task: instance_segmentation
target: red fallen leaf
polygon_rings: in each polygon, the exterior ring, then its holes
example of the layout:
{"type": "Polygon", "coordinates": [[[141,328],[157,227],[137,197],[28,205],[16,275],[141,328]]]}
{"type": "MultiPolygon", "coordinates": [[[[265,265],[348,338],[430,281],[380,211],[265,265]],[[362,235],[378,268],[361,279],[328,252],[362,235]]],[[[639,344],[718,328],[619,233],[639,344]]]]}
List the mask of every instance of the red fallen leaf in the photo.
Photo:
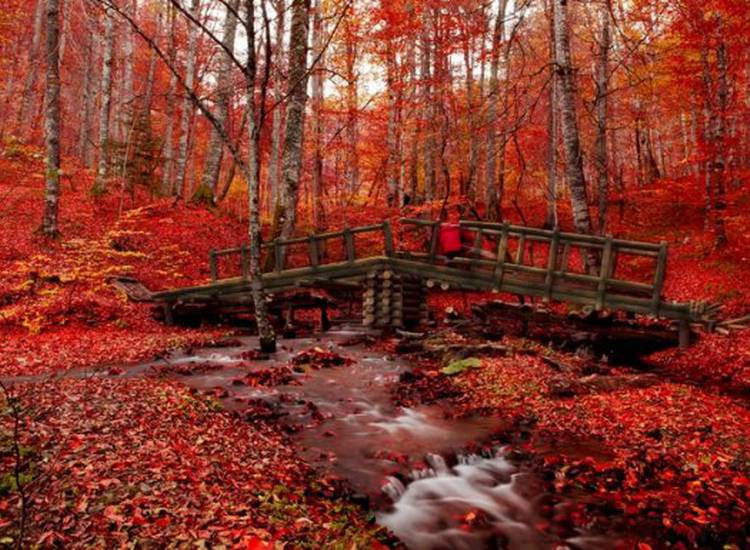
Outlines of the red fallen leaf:
{"type": "Polygon", "coordinates": [[[163,529],[170,525],[171,521],[171,517],[167,515],[165,515],[157,520],[155,523],[157,526],[163,529]]]}
{"type": "Polygon", "coordinates": [[[103,513],[104,517],[116,523],[124,523],[125,519],[123,516],[118,513],[117,507],[113,505],[110,505],[105,508],[103,513]]]}
{"type": "Polygon", "coordinates": [[[108,370],[108,374],[112,376],[119,375],[124,373],[123,369],[119,367],[112,367],[108,370]]]}
{"type": "Polygon", "coordinates": [[[272,546],[258,537],[252,537],[252,538],[245,540],[245,547],[244,545],[245,550],[267,550],[272,548],[272,546]]]}
{"type": "Polygon", "coordinates": [[[144,525],[148,523],[146,519],[142,514],[141,508],[136,508],[133,513],[132,519],[131,520],[133,525],[139,526],[144,525]]]}
{"type": "Polygon", "coordinates": [[[637,549],[640,550],[652,550],[652,546],[646,543],[641,542],[637,544],[637,549]]]}

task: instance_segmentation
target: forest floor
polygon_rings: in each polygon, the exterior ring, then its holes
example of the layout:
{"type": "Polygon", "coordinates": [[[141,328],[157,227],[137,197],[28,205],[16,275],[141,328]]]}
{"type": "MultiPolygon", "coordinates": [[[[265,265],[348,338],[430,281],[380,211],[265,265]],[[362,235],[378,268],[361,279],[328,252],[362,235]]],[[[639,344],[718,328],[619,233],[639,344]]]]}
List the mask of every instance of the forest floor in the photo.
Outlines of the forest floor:
{"type": "MultiPolygon", "coordinates": [[[[245,222],[233,215],[161,198],[134,210],[117,189],[96,200],[88,196],[91,174],[76,171],[63,179],[60,238],[52,242],[34,233],[41,218],[42,161],[30,151],[5,152],[0,162],[0,377],[42,376],[46,379],[12,387],[16,400],[5,399],[0,466],[0,544],[11,544],[16,532],[20,497],[27,499],[26,535],[30,544],[73,546],[117,545],[134,540],[155,546],[191,541],[247,548],[271,547],[271,540],[311,547],[376,547],[389,541],[364,511],[347,503],[325,480],[316,479],[273,425],[247,422],[217,409],[214,401],[169,381],[132,379],[59,380],[54,376],[82,366],[109,370],[192,346],[209,345],[232,335],[232,329],[167,327],[154,319],[148,306],[130,303],[106,282],[112,275],[132,275],[154,290],[204,281],[208,278],[208,250],[236,245],[246,233],[245,222]],[[13,471],[19,455],[26,467],[13,471]]],[[[534,459],[556,492],[582,495],[580,515],[568,520],[587,525],[607,524],[644,533],[641,548],[662,546],[665,541],[705,547],[748,544],[750,503],[750,330],[727,335],[704,335],[686,351],[671,349],[644,358],[656,379],[640,387],[580,388],[580,379],[590,375],[589,364],[574,353],[558,351],[508,334],[503,342],[513,353],[483,358],[480,367],[450,378],[440,373],[441,362],[422,361],[426,394],[416,390],[415,400],[449,387],[458,414],[481,414],[490,408],[516,420],[524,435],[511,442],[534,459]],[[563,382],[575,385],[573,394],[555,391],[563,382]],[[545,357],[572,367],[561,373],[545,357]],[[593,440],[596,451],[585,451],[593,440]]],[[[670,244],[666,296],[675,300],[704,299],[723,302],[731,316],[750,312],[750,243],[745,237],[750,221],[747,197],[733,191],[726,214],[729,246],[715,252],[702,225],[702,201],[698,183],[666,181],[629,193],[621,216],[613,206],[611,232],[625,237],[666,241],[670,244]]],[[[464,304],[462,296],[444,295],[433,298],[435,309],[464,304]]],[[[541,207],[527,211],[529,224],[540,224],[541,207]]],[[[359,224],[389,213],[368,209],[359,224]]],[[[631,368],[606,367],[606,374],[634,374],[631,368]]]]}

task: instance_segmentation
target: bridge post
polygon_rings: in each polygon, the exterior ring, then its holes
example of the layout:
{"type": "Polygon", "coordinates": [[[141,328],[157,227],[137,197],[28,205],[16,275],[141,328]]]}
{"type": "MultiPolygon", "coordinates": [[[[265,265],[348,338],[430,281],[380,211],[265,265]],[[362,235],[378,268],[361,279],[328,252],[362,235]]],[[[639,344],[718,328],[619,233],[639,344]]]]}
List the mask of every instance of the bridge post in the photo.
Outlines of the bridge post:
{"type": "Polygon", "coordinates": [[[215,250],[211,249],[209,252],[209,261],[210,275],[213,282],[217,282],[218,277],[217,255],[215,250]]]}
{"type": "Polygon", "coordinates": [[[679,324],[678,341],[680,349],[686,349],[690,344],[690,322],[686,319],[680,319],[679,324]]]}

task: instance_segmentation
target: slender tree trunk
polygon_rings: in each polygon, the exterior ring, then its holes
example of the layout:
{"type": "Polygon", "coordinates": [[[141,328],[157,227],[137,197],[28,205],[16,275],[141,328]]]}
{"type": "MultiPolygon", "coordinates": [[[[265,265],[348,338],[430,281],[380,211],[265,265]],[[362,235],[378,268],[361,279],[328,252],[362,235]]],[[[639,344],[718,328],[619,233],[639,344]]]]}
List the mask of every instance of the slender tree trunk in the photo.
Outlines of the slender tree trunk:
{"type": "Polygon", "coordinates": [[[322,116],[324,75],[322,64],[324,64],[323,51],[325,27],[323,21],[323,0],[317,0],[313,17],[313,57],[318,59],[318,65],[312,73],[312,114],[313,148],[312,193],[312,225],[317,230],[323,230],[325,214],[323,206],[323,145],[324,133],[322,116]]]}
{"type": "Polygon", "coordinates": [[[105,29],[104,34],[104,45],[100,94],[101,99],[99,118],[98,141],[99,155],[97,171],[92,191],[95,195],[106,192],[106,180],[108,175],[109,155],[109,135],[112,81],[113,54],[114,48],[114,23],[113,14],[105,7],[104,18],[105,29]]]}
{"type": "Polygon", "coordinates": [[[277,207],[280,196],[280,161],[282,142],[282,112],[281,103],[283,96],[282,82],[284,81],[284,74],[283,65],[286,4],[285,0],[275,0],[275,10],[277,14],[275,32],[275,44],[273,78],[273,97],[276,107],[273,112],[271,147],[271,155],[268,168],[267,181],[268,191],[266,195],[267,211],[272,211],[277,207]]]}
{"type": "Polygon", "coordinates": [[[552,6],[549,6],[549,17],[550,21],[549,30],[549,54],[551,70],[551,79],[549,85],[547,124],[548,133],[547,140],[547,186],[546,201],[547,205],[545,225],[549,230],[559,226],[557,207],[557,173],[558,151],[558,115],[557,106],[559,93],[558,81],[555,70],[556,53],[555,44],[554,26],[552,22],[554,17],[552,6]]]}
{"type": "MultiPolygon", "coordinates": [[[[133,32],[128,26],[124,31],[123,48],[123,62],[122,79],[119,109],[119,131],[122,140],[126,140],[132,126],[132,122],[135,112],[133,101],[135,96],[134,89],[135,42],[133,32]]],[[[137,6],[137,0],[127,0],[124,10],[131,18],[136,18],[137,6]]]]}
{"type": "Polygon", "coordinates": [[[476,109],[474,97],[475,89],[473,54],[473,39],[468,37],[465,41],[464,54],[464,62],[466,74],[466,104],[467,108],[469,152],[469,161],[464,192],[469,201],[473,202],[476,194],[476,181],[479,147],[479,138],[476,126],[476,109]]]}
{"type": "MultiPolygon", "coordinates": [[[[191,123],[194,112],[194,107],[192,99],[185,94],[183,101],[180,120],[178,149],[175,167],[175,179],[172,194],[178,197],[184,197],[186,193],[185,187],[187,163],[189,151],[191,123]]],[[[194,89],[196,72],[197,40],[198,36],[198,27],[192,23],[188,22],[188,32],[185,67],[185,84],[187,88],[194,89]]],[[[194,19],[198,19],[200,10],[200,0],[191,0],[190,13],[194,19]]]]}
{"type": "MultiPolygon", "coordinates": [[[[163,149],[163,164],[161,193],[165,196],[172,193],[174,178],[174,129],[176,114],[176,100],[177,78],[175,74],[171,72],[166,98],[167,107],[165,133],[163,149]]],[[[167,47],[168,51],[167,55],[172,66],[176,66],[175,21],[175,9],[169,0],[167,0],[167,14],[168,22],[167,27],[168,43],[167,47]]]]}
{"type": "Polygon", "coordinates": [[[91,128],[95,97],[94,86],[95,55],[94,52],[99,41],[95,32],[90,32],[87,41],[85,56],[85,62],[83,92],[79,117],[80,125],[78,144],[78,157],[86,167],[92,167],[91,148],[91,128]]]}
{"type": "Polygon", "coordinates": [[[598,225],[600,233],[604,234],[606,230],[609,187],[608,156],[607,138],[608,114],[610,30],[610,16],[609,1],[604,1],[600,9],[600,17],[601,33],[599,41],[599,56],[596,73],[595,84],[596,93],[595,98],[596,126],[595,161],[598,183],[598,225]]]}
{"type": "MultiPolygon", "coordinates": [[[[582,153],[577,122],[575,75],[572,64],[567,17],[568,4],[566,0],[554,0],[554,19],[556,54],[556,68],[560,89],[560,101],[561,129],[564,145],[567,184],[569,188],[575,228],[579,233],[592,234],[592,224],[587,202],[582,153]]],[[[597,258],[590,252],[585,259],[588,270],[592,272],[597,268],[597,258]]]]}
{"type": "Polygon", "coordinates": [[[500,91],[500,82],[499,75],[501,47],[504,35],[504,29],[507,0],[500,0],[494,24],[492,39],[488,96],[488,111],[486,129],[486,143],[487,151],[486,156],[485,189],[486,214],[489,219],[500,219],[500,213],[498,187],[497,154],[497,136],[498,106],[500,91]]]}
{"type": "Polygon", "coordinates": [[[38,72],[34,68],[39,54],[43,29],[43,23],[45,11],[45,0],[37,0],[34,18],[32,40],[28,53],[28,65],[29,69],[26,75],[21,100],[21,104],[18,112],[17,123],[18,134],[25,140],[31,135],[33,114],[34,110],[33,105],[38,72]]]}
{"type": "Polygon", "coordinates": [[[422,22],[421,45],[420,75],[422,82],[422,91],[421,128],[423,143],[423,182],[422,199],[427,202],[432,201],[435,187],[435,143],[434,128],[433,87],[431,70],[432,62],[432,42],[430,38],[429,28],[431,19],[429,10],[425,10],[422,22]]]}
{"type": "MultiPolygon", "coordinates": [[[[726,207],[726,199],[725,195],[726,187],[725,179],[726,173],[726,151],[727,147],[726,138],[727,115],[729,104],[728,56],[726,43],[722,39],[716,49],[717,83],[717,92],[718,112],[716,118],[716,124],[713,136],[713,167],[715,191],[714,198],[714,240],[716,248],[723,248],[727,243],[727,235],[723,216],[723,212],[726,207]]],[[[719,23],[719,33],[724,26],[719,23]]]]}
{"type": "Polygon", "coordinates": [[[46,110],[45,123],[46,145],[46,166],[45,205],[41,231],[48,236],[58,236],[58,210],[60,190],[60,85],[59,62],[59,43],[60,19],[59,0],[47,0],[46,5],[47,24],[46,41],[46,110]]]}
{"type": "Polygon", "coordinates": [[[386,137],[387,159],[387,206],[392,207],[397,206],[398,200],[399,185],[400,157],[398,149],[397,123],[399,106],[396,86],[397,75],[396,56],[393,44],[390,40],[386,48],[386,83],[388,103],[387,133],[386,137]]]}
{"type": "MultiPolygon", "coordinates": [[[[356,66],[358,56],[357,37],[348,36],[346,41],[345,50],[346,80],[347,78],[346,95],[347,121],[347,138],[348,143],[347,154],[347,165],[346,169],[348,186],[348,195],[353,195],[358,190],[360,176],[358,146],[359,135],[358,128],[358,77],[356,66]]],[[[354,31],[349,29],[350,33],[354,31]]]]}
{"type": "MultiPolygon", "coordinates": [[[[272,326],[268,319],[261,267],[261,228],[259,206],[260,150],[260,135],[262,128],[256,122],[256,99],[255,95],[257,67],[255,56],[254,0],[245,0],[246,23],[245,27],[247,42],[248,59],[245,70],[245,92],[248,114],[248,134],[249,138],[248,155],[249,250],[249,273],[251,280],[251,290],[260,342],[261,351],[274,352],[276,348],[276,336],[272,326]]],[[[266,48],[270,48],[270,44],[266,44],[266,48]]]]}
{"type": "MultiPolygon", "coordinates": [[[[232,97],[231,77],[232,63],[231,55],[233,55],[236,35],[237,19],[235,14],[239,8],[239,0],[230,0],[224,19],[222,41],[224,47],[220,53],[219,65],[217,75],[216,96],[217,94],[215,117],[224,130],[225,135],[229,133],[228,128],[229,113],[232,97]]],[[[216,189],[219,178],[224,147],[222,136],[216,128],[212,127],[200,187],[194,196],[199,200],[206,200],[212,204],[216,203],[216,189]]]]}
{"type": "Polygon", "coordinates": [[[281,238],[289,238],[295,230],[303,152],[305,107],[307,102],[307,82],[308,78],[307,61],[310,0],[293,0],[289,50],[288,103],[286,113],[286,123],[282,161],[282,175],[283,183],[281,204],[277,207],[274,218],[274,237],[279,230],[281,238]]]}

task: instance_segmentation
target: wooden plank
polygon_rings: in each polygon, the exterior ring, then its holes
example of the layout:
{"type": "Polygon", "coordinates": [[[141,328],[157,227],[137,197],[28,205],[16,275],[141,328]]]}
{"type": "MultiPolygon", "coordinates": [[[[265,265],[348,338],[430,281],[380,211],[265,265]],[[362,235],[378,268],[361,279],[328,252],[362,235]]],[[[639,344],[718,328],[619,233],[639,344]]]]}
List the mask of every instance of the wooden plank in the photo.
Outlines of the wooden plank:
{"type": "Polygon", "coordinates": [[[387,257],[392,257],[394,254],[394,246],[392,228],[390,221],[388,220],[383,222],[382,227],[384,238],[384,252],[387,257]]]}
{"type": "Polygon", "coordinates": [[[566,271],[567,273],[568,266],[571,247],[571,243],[568,241],[563,244],[563,252],[562,257],[560,263],[560,271],[563,275],[566,271]]]}
{"type": "Polygon", "coordinates": [[[518,249],[517,249],[514,263],[521,266],[524,259],[525,253],[525,247],[526,235],[522,233],[519,238],[518,245],[518,249]]]}
{"type": "Polygon", "coordinates": [[[273,241],[274,252],[275,266],[275,270],[277,273],[283,271],[284,265],[283,251],[283,247],[280,240],[278,239],[273,241]]]}
{"type": "Polygon", "coordinates": [[[218,279],[218,271],[217,258],[217,254],[215,250],[211,249],[209,252],[209,265],[211,278],[212,282],[216,282],[218,279]]]}
{"type": "Polygon", "coordinates": [[[559,241],[559,233],[556,229],[551,240],[548,256],[547,271],[545,282],[545,292],[544,301],[549,302],[551,298],[551,293],[554,283],[557,260],[557,256],[559,241]]]}
{"type": "Polygon", "coordinates": [[[343,233],[345,244],[346,253],[348,262],[351,263],[356,259],[355,255],[355,251],[353,233],[351,229],[345,229],[343,233]]]}
{"type": "Polygon", "coordinates": [[[249,279],[249,261],[248,248],[243,246],[240,251],[241,257],[241,275],[243,279],[249,279]]]}
{"type": "Polygon", "coordinates": [[[599,311],[604,308],[605,295],[607,288],[607,279],[611,269],[612,255],[612,238],[607,235],[600,267],[600,275],[597,290],[597,297],[595,305],[595,309],[599,311]]]}
{"type": "Polygon", "coordinates": [[[434,263],[437,254],[438,248],[438,244],[440,222],[436,221],[432,221],[431,236],[429,254],[429,262],[434,263]]]}
{"type": "Polygon", "coordinates": [[[503,226],[499,243],[498,243],[496,263],[494,277],[499,281],[498,284],[501,285],[503,280],[505,264],[505,259],[507,252],[509,228],[509,224],[506,221],[503,226]]]}
{"type": "Polygon", "coordinates": [[[311,267],[317,268],[319,264],[319,256],[318,241],[316,235],[310,235],[308,238],[308,250],[310,262],[311,267]]]}
{"type": "Polygon", "coordinates": [[[667,244],[665,241],[661,241],[654,280],[652,298],[652,307],[654,316],[658,316],[661,297],[666,272],[667,252],[667,244]]]}

